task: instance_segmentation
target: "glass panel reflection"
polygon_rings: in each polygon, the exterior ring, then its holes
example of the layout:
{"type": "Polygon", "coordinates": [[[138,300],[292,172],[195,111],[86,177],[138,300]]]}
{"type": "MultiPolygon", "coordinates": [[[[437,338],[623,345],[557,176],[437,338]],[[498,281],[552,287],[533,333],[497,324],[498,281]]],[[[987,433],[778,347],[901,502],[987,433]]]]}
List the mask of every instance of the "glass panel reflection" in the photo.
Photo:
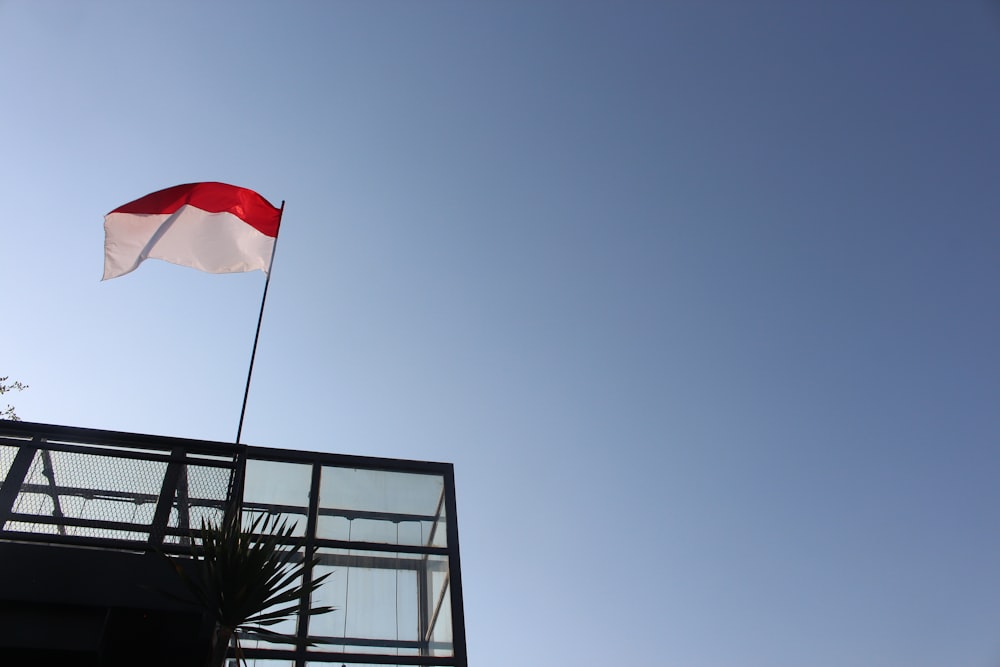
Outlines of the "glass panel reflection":
{"type": "Polygon", "coordinates": [[[247,460],[244,500],[244,525],[248,525],[258,514],[278,515],[280,520],[287,519],[290,525],[295,524],[294,535],[301,536],[305,534],[308,508],[312,466],[308,464],[255,460],[247,460]]]}
{"type": "Polygon", "coordinates": [[[401,655],[452,655],[448,556],[331,549],[321,549],[315,575],[333,574],[313,596],[312,605],[332,605],[336,611],[310,619],[309,636],[321,642],[314,650],[323,651],[401,655]]]}
{"type": "Polygon", "coordinates": [[[440,475],[408,473],[352,468],[324,467],[322,472],[317,536],[321,538],[347,541],[418,546],[447,546],[444,508],[444,480],[440,475]]]}

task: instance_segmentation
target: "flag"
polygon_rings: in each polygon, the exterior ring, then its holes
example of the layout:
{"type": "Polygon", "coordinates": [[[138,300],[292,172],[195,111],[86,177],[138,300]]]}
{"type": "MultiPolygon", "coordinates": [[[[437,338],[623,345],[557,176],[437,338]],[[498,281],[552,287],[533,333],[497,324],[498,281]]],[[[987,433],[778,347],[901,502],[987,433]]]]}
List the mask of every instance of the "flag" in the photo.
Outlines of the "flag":
{"type": "Polygon", "coordinates": [[[105,216],[105,261],[103,281],[133,272],[146,258],[154,258],[212,273],[246,272],[261,269],[265,274],[269,270],[282,212],[253,190],[216,182],[205,182],[180,185],[155,192],[119,207],[105,216]]]}

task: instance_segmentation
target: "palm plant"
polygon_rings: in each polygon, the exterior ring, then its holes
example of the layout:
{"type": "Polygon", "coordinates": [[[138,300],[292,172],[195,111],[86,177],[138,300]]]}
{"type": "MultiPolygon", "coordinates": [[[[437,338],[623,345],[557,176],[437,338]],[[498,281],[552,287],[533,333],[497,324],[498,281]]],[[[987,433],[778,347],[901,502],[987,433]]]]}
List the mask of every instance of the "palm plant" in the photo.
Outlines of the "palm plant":
{"type": "MultiPolygon", "coordinates": [[[[201,542],[202,565],[193,576],[184,571],[176,561],[168,560],[194,598],[213,618],[215,625],[208,667],[223,667],[229,645],[234,639],[237,658],[245,662],[240,645],[240,636],[274,642],[296,643],[296,636],[273,631],[270,627],[294,617],[300,610],[300,601],[304,595],[311,595],[330,574],[313,579],[306,585],[300,583],[303,573],[319,561],[314,551],[297,556],[305,541],[294,537],[295,524],[289,525],[287,519],[278,522],[278,517],[260,514],[244,529],[235,521],[214,522],[202,520],[201,529],[194,534],[201,542]]],[[[315,615],[332,611],[333,607],[308,607],[301,613],[315,615]]]]}

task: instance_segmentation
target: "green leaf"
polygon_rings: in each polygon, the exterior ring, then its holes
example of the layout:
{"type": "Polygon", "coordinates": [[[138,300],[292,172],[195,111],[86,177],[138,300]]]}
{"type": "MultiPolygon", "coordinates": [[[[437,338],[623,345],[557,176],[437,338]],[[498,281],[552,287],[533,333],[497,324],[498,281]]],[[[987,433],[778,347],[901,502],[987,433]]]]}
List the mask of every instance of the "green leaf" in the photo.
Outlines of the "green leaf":
{"type": "MultiPolygon", "coordinates": [[[[304,539],[294,536],[296,525],[276,516],[257,513],[244,528],[236,521],[213,522],[203,519],[194,537],[201,540],[201,547],[192,546],[192,555],[203,560],[197,576],[189,576],[174,560],[166,556],[175,572],[196,601],[213,617],[217,625],[267,641],[296,642],[297,638],[269,630],[264,627],[292,619],[300,613],[300,599],[316,591],[331,574],[323,574],[306,585],[298,583],[307,569],[314,567],[318,562],[314,548],[309,554],[304,551],[304,539]]],[[[310,616],[332,612],[334,607],[308,607],[303,614],[310,616]]]]}

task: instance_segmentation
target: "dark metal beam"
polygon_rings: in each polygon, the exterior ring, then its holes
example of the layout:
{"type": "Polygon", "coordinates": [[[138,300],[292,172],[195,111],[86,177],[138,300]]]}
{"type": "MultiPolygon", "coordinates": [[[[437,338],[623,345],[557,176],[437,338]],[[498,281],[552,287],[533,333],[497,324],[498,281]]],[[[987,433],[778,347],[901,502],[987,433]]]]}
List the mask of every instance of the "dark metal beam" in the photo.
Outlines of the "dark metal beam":
{"type": "Polygon", "coordinates": [[[170,511],[177,496],[177,489],[185,463],[186,451],[181,447],[176,447],[171,454],[171,460],[164,476],[149,535],[149,541],[152,546],[162,545],[170,515],[170,511]]]}
{"type": "Polygon", "coordinates": [[[36,438],[33,442],[21,445],[16,455],[0,489],[0,530],[3,530],[30,469],[31,464],[36,454],[38,442],[36,438]]]}

